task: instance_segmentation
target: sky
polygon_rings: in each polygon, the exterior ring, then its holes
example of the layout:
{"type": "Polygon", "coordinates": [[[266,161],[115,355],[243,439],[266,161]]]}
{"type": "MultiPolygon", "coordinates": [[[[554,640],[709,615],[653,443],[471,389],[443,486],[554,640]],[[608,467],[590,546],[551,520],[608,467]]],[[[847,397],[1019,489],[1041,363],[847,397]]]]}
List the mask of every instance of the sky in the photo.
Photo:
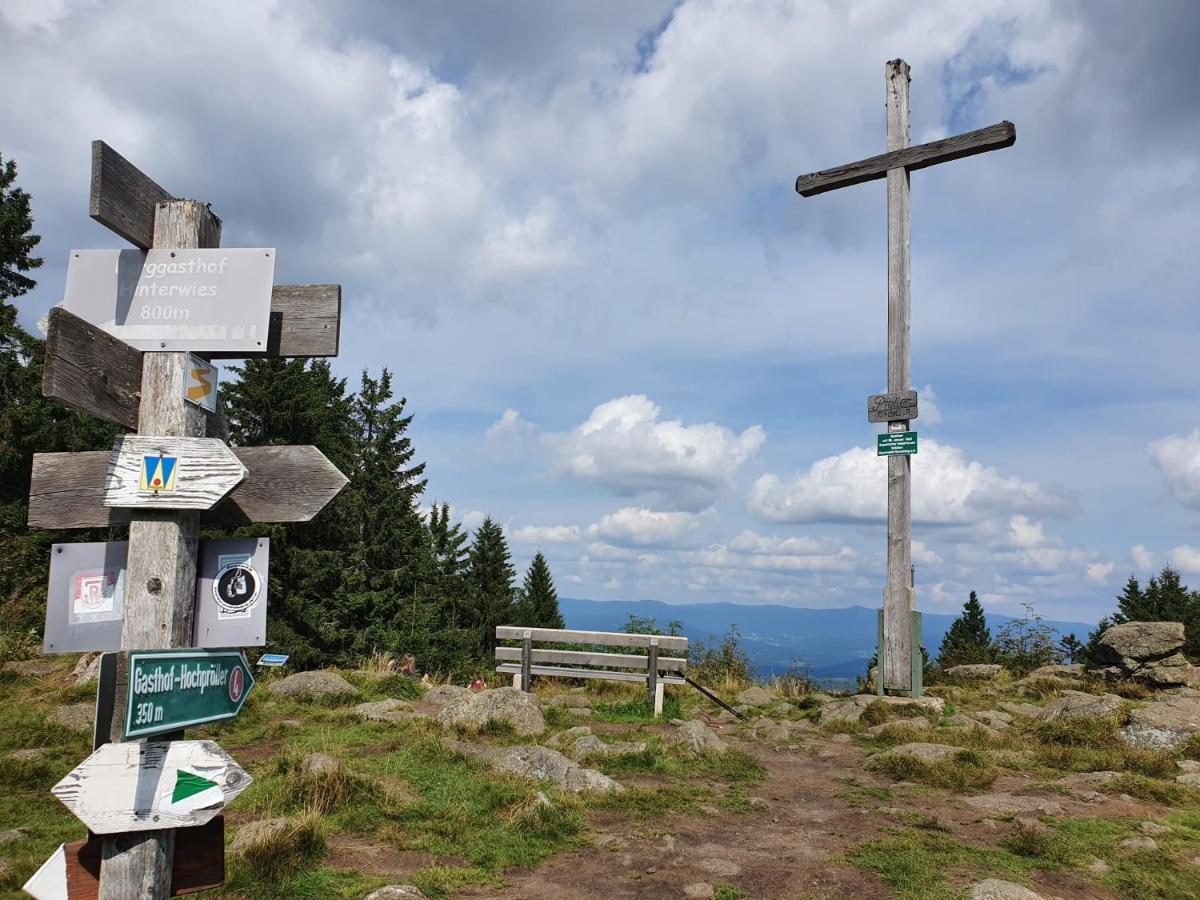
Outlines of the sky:
{"type": "Polygon", "coordinates": [[[351,381],[387,366],[415,418],[410,431],[429,478],[425,501],[447,501],[469,529],[489,515],[504,525],[519,569],[540,549],[567,597],[830,606],[880,605],[885,572],[886,462],[876,456],[864,400],[886,388],[886,188],[878,181],[802,200],[795,177],[885,151],[884,62],[900,56],[911,65],[911,139],[916,144],[1010,119],[1018,130],[1015,147],[912,173],[912,376],[921,398],[912,505],[918,608],[953,613],[974,589],[990,611],[1089,621],[1111,610],[1124,581],[1173,564],[1200,588],[1200,367],[1197,363],[1200,197],[1200,7],[1191,1],[761,2],[331,2],[223,0],[197,4],[63,0],[5,0],[0,9],[0,154],[17,159],[45,257],[37,289],[17,302],[29,329],[61,298],[69,250],[126,246],[87,216],[90,140],[101,138],[174,194],[209,201],[223,220],[223,247],[277,247],[276,283],[338,282],[343,285],[342,347],[334,369],[351,381]]]}

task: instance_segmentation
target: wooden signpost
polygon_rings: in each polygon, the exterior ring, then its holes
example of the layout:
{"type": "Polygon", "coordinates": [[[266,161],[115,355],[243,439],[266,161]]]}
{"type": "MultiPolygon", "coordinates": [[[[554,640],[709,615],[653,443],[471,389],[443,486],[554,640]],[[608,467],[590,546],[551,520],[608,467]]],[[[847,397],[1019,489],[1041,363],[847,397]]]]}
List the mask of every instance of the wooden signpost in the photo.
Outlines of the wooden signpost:
{"type": "Polygon", "coordinates": [[[252,778],[213,741],[175,741],[105,743],[50,790],[93,834],[108,835],[200,826],[210,821],[252,782],[252,778]]]}
{"type": "MultiPolygon", "coordinates": [[[[909,64],[898,58],[885,65],[887,112],[887,153],[867,159],[796,178],[796,192],[806,197],[886,177],[888,194],[888,325],[887,396],[898,398],[911,392],[910,317],[910,205],[909,172],[1015,144],[1015,126],[1007,121],[971,132],[916,146],[909,146],[909,64]]],[[[888,455],[887,584],[884,597],[883,638],[879,651],[887,689],[919,692],[919,683],[913,679],[914,658],[911,624],[915,604],[911,565],[911,453],[917,452],[914,432],[910,446],[906,437],[896,445],[912,449],[888,455]]],[[[915,397],[912,416],[907,414],[901,402],[885,404],[890,411],[887,430],[891,433],[909,433],[909,420],[915,416],[915,397]]]]}
{"type": "MultiPolygon", "coordinates": [[[[38,454],[33,465],[29,527],[84,528],[129,523],[129,543],[122,593],[121,650],[152,652],[132,659],[134,696],[116,696],[111,664],[102,680],[110,692],[98,698],[97,751],[53,790],[103,840],[98,893],[102,899],[166,898],[181,888],[173,866],[177,828],[195,829],[209,821],[249,783],[249,776],[213,743],[176,740],[183,725],[237,713],[254,681],[240,652],[230,665],[216,665],[201,652],[165,664],[161,652],[193,646],[199,526],[310,520],[348,481],[315,447],[226,448],[228,429],[205,368],[213,358],[333,356],[338,352],[341,292],[339,285],[271,285],[276,253],[269,248],[219,250],[221,222],[205,202],[177,199],[101,141],[92,143],[91,216],[134,244],[137,251],[72,251],[64,304],[48,316],[44,395],[137,432],[116,441],[113,452],[38,454]],[[155,743],[107,743],[131,735],[157,734],[169,724],[174,730],[155,743]],[[178,678],[167,692],[167,668],[178,678]]],[[[221,617],[264,616],[265,575],[245,565],[245,554],[224,561],[209,583],[221,617]]],[[[62,864],[48,863],[49,878],[72,869],[64,847],[62,864]]]]}

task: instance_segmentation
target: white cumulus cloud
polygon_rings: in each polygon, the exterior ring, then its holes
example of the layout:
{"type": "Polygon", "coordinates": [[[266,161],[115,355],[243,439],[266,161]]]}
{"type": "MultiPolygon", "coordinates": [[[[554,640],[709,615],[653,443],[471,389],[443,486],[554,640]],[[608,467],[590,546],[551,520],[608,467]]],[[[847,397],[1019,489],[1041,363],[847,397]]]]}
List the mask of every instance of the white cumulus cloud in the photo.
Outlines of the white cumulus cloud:
{"type": "Polygon", "coordinates": [[[1130,556],[1135,567],[1139,570],[1145,571],[1153,569],[1155,562],[1155,555],[1143,545],[1139,544],[1130,548],[1130,556]]]}
{"type": "Polygon", "coordinates": [[[1200,550],[1186,545],[1174,548],[1170,553],[1170,559],[1173,566],[1182,572],[1191,573],[1200,573],[1200,550]]]}
{"type": "Polygon", "coordinates": [[[1200,428],[1189,435],[1171,435],[1149,443],[1147,448],[1153,462],[1163,475],[1170,495],[1178,502],[1191,509],[1200,510],[1200,428]]]}
{"type": "Polygon", "coordinates": [[[739,469],[764,445],[764,430],[756,424],[738,434],[716,423],[683,424],[680,420],[663,420],[660,407],[643,395],[630,395],[611,400],[595,407],[587,420],[571,432],[543,435],[542,440],[552,454],[559,473],[598,483],[623,496],[650,495],[661,505],[694,510],[708,505],[721,491],[731,485],[739,469]]]}
{"type": "Polygon", "coordinates": [[[606,515],[597,523],[589,527],[588,535],[621,546],[654,547],[674,546],[687,541],[705,526],[714,522],[719,518],[715,510],[709,509],[697,514],[678,511],[661,511],[640,507],[623,507],[614,513],[606,515]]]}
{"type": "MultiPolygon", "coordinates": [[[[929,438],[921,443],[919,455],[913,458],[913,521],[928,524],[972,524],[995,514],[1022,513],[1053,515],[1066,513],[1072,505],[1066,498],[1020,477],[1002,475],[996,469],[967,459],[961,450],[929,438]]],[[[849,521],[883,522],[886,518],[886,459],[876,456],[875,449],[856,447],[837,455],[816,461],[808,471],[784,480],[771,473],[760,477],[753,486],[749,502],[750,510],[765,520],[778,522],[849,521]]]]}
{"type": "Polygon", "coordinates": [[[559,544],[576,542],[581,539],[581,531],[578,526],[568,525],[555,525],[551,526],[524,526],[512,532],[511,539],[516,542],[534,544],[559,544]]]}
{"type": "Polygon", "coordinates": [[[1094,563],[1087,566],[1087,577],[1098,584],[1103,584],[1107,583],[1115,567],[1113,563],[1094,563]]]}

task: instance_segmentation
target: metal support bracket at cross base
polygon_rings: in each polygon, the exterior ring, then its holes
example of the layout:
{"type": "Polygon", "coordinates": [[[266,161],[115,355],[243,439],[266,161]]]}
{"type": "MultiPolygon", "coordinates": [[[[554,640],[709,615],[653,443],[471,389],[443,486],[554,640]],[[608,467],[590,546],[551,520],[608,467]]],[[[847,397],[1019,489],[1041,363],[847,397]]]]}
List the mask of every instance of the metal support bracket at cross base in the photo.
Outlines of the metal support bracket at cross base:
{"type": "MultiPolygon", "coordinates": [[[[923,672],[924,662],[921,649],[922,629],[922,612],[913,610],[911,614],[911,683],[912,687],[911,695],[914,699],[923,695],[923,672]]],[[[877,625],[878,633],[876,673],[876,695],[885,696],[885,619],[884,610],[880,608],[877,612],[877,625]]]]}

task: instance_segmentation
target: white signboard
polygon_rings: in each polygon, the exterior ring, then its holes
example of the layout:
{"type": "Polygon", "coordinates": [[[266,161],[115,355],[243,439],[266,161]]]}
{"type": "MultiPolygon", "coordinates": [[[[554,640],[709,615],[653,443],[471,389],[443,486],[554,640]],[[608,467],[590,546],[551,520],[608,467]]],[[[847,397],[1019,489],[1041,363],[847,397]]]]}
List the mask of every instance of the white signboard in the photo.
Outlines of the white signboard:
{"type": "Polygon", "coordinates": [[[168,742],[128,742],[104,744],[51,789],[52,793],[95,834],[104,834],[200,826],[208,822],[251,783],[251,776],[213,741],[188,740],[168,742]]]}
{"type": "Polygon", "coordinates": [[[71,252],[62,307],[130,345],[144,351],[264,351],[267,345],[275,258],[274,248],[244,249],[108,250],[75,250],[71,252]]]}
{"type": "Polygon", "coordinates": [[[186,400],[213,413],[217,413],[218,369],[216,365],[194,355],[190,355],[184,383],[184,396],[186,400]]]}
{"type": "Polygon", "coordinates": [[[216,438],[130,435],[115,438],[104,490],[104,505],[108,507],[209,510],[245,478],[248,470],[224,442],[216,438]]]}

